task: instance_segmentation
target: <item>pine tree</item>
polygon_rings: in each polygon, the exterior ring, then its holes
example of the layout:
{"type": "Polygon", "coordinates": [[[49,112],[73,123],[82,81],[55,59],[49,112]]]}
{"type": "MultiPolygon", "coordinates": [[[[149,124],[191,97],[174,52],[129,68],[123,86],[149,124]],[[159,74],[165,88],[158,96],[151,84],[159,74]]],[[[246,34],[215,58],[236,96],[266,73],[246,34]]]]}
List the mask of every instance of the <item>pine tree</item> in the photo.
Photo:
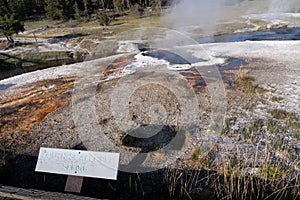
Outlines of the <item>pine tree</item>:
{"type": "Polygon", "coordinates": [[[15,17],[20,18],[25,18],[27,13],[27,8],[26,10],[25,2],[22,0],[9,0],[8,2],[8,6],[10,13],[13,13],[15,17]]]}
{"type": "Polygon", "coordinates": [[[60,4],[58,0],[45,0],[45,10],[48,18],[55,19],[60,19],[62,14],[61,12],[61,8],[60,4]]]}
{"type": "Polygon", "coordinates": [[[74,16],[76,20],[80,21],[81,19],[81,12],[82,14],[81,10],[80,10],[77,2],[76,1],[73,7],[74,11],[74,16]]]}
{"type": "Polygon", "coordinates": [[[47,14],[47,17],[51,18],[55,20],[60,19],[68,19],[72,17],[74,13],[74,7],[75,1],[73,0],[45,0],[45,5],[46,3],[45,10],[47,14]]]}
{"type": "Polygon", "coordinates": [[[9,43],[14,44],[14,41],[12,37],[13,34],[19,34],[17,33],[22,32],[26,29],[24,29],[24,25],[20,20],[14,19],[16,18],[12,15],[8,16],[10,15],[5,14],[4,16],[0,16],[0,33],[4,35],[7,39],[9,43]]]}
{"type": "Polygon", "coordinates": [[[119,13],[124,11],[125,5],[124,7],[124,2],[123,2],[120,0],[113,0],[114,7],[117,13],[118,12],[119,13]]]}
{"type": "Polygon", "coordinates": [[[4,16],[5,14],[9,13],[8,4],[8,2],[3,0],[0,0],[0,16],[4,16]]]}
{"type": "Polygon", "coordinates": [[[100,18],[100,22],[99,20],[100,25],[105,27],[109,25],[110,21],[110,19],[106,12],[102,12],[100,18]]]}
{"type": "Polygon", "coordinates": [[[74,9],[72,8],[74,8],[75,0],[60,0],[62,12],[62,14],[61,18],[64,19],[71,19],[69,18],[73,17],[74,13],[74,9]]]}

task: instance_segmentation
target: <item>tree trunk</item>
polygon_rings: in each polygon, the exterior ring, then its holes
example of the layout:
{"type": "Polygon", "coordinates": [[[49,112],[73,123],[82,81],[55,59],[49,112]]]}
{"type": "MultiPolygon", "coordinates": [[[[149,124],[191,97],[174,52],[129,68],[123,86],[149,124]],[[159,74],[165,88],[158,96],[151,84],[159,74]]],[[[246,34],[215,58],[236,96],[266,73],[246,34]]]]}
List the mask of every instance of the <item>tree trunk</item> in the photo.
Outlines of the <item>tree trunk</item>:
{"type": "Polygon", "coordinates": [[[14,40],[13,40],[12,36],[8,35],[6,35],[7,41],[8,39],[9,44],[14,44],[14,40]]]}
{"type": "Polygon", "coordinates": [[[131,8],[130,0],[126,0],[127,2],[127,7],[130,8],[131,8]]]}
{"type": "Polygon", "coordinates": [[[161,11],[161,0],[155,0],[156,4],[156,9],[161,11]]]}
{"type": "Polygon", "coordinates": [[[114,9],[117,13],[121,12],[119,11],[118,2],[115,1],[117,0],[113,0],[114,9]]]}
{"type": "Polygon", "coordinates": [[[105,5],[104,0],[101,0],[102,5],[102,9],[105,10],[106,9],[105,5]]]}
{"type": "Polygon", "coordinates": [[[131,7],[130,4],[130,0],[122,0],[122,4],[124,8],[130,8],[131,7]]]}
{"type": "Polygon", "coordinates": [[[87,16],[88,16],[88,0],[83,0],[84,6],[84,15],[87,16]]]}

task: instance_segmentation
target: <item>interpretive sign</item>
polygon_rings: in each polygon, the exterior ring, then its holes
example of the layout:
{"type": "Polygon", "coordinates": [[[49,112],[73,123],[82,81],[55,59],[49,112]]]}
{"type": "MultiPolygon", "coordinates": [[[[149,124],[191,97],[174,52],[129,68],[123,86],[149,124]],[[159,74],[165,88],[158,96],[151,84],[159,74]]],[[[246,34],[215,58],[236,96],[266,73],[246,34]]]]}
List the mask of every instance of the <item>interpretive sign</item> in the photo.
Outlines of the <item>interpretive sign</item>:
{"type": "Polygon", "coordinates": [[[119,153],[101,152],[88,151],[76,150],[58,149],[54,148],[46,148],[42,147],[40,150],[36,167],[35,171],[52,173],[70,175],[74,176],[87,177],[100,178],[116,180],[117,176],[119,161],[119,153]]]}

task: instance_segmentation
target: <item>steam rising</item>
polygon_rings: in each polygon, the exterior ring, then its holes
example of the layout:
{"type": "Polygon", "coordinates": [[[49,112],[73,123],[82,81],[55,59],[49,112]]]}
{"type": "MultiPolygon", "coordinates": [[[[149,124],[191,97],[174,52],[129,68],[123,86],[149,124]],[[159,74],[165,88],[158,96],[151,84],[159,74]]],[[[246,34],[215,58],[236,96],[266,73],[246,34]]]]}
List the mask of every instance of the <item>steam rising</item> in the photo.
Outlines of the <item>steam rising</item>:
{"type": "MultiPolygon", "coordinates": [[[[178,30],[183,29],[189,26],[193,26],[200,25],[208,27],[212,27],[219,21],[229,14],[229,6],[227,6],[227,1],[223,0],[182,0],[177,4],[173,5],[166,17],[165,20],[171,20],[173,24],[172,23],[173,28],[178,30]]],[[[240,0],[231,0],[230,3],[232,5],[238,4],[240,0]]]]}
{"type": "Polygon", "coordinates": [[[296,4],[298,0],[272,0],[272,1],[269,7],[269,12],[289,12],[298,4],[296,4]]]}
{"type": "Polygon", "coordinates": [[[225,21],[229,18],[233,19],[237,19],[243,15],[264,13],[285,12],[297,11],[297,3],[299,6],[299,0],[262,0],[258,1],[240,0],[179,0],[179,2],[173,4],[173,5],[166,15],[163,20],[164,24],[165,22],[171,23],[171,28],[182,31],[186,31],[190,28],[197,26],[207,30],[213,29],[217,24],[225,21]]]}

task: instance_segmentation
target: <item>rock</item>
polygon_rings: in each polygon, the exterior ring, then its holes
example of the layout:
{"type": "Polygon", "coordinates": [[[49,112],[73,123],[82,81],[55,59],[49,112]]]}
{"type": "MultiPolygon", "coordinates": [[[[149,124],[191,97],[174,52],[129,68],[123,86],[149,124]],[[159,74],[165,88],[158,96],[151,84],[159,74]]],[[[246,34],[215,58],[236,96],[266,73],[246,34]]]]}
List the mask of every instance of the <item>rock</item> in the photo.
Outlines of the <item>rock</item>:
{"type": "Polygon", "coordinates": [[[273,22],[267,25],[267,28],[270,29],[286,28],[289,26],[289,23],[286,22],[276,21],[277,22],[273,22]]]}

